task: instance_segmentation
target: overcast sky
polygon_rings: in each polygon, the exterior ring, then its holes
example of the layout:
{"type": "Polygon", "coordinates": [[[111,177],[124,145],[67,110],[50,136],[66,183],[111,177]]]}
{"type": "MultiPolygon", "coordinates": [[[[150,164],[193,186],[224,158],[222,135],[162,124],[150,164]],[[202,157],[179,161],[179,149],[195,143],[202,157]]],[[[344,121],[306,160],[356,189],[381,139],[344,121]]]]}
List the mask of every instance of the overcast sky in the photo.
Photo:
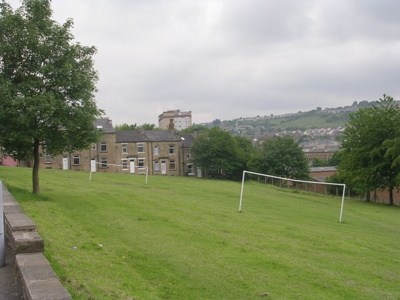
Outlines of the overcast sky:
{"type": "MultiPolygon", "coordinates": [[[[96,98],[97,104],[115,124],[138,124],[149,123],[158,125],[158,115],[164,111],[174,109],[192,111],[193,123],[210,122],[215,119],[228,120],[242,117],[276,115],[314,109],[350,105],[355,101],[382,99],[384,93],[396,99],[400,99],[400,0],[390,0],[216,0],[52,0],[53,18],[61,23],[71,17],[74,21],[73,33],[77,41],[86,46],[96,46],[95,66],[100,76],[96,98]]],[[[20,0],[7,0],[15,8],[20,6],[20,0]]]]}

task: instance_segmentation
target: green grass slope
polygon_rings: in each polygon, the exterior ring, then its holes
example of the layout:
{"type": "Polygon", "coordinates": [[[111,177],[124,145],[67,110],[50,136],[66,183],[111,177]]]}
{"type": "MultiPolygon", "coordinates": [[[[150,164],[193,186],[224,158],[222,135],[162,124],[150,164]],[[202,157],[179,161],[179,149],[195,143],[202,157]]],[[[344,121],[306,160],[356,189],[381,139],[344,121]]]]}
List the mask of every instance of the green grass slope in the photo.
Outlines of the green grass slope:
{"type": "Polygon", "coordinates": [[[75,299],[257,299],[266,297],[270,299],[400,299],[400,208],[346,200],[343,217],[344,223],[338,222],[341,199],[284,190],[252,182],[246,182],[243,203],[243,213],[238,213],[240,183],[226,181],[177,177],[150,176],[146,186],[144,176],[132,175],[94,173],[91,182],[87,172],[40,170],[41,196],[31,195],[31,169],[0,167],[0,177],[28,215],[36,222],[39,232],[45,240],[45,254],[64,284],[75,299]]]}

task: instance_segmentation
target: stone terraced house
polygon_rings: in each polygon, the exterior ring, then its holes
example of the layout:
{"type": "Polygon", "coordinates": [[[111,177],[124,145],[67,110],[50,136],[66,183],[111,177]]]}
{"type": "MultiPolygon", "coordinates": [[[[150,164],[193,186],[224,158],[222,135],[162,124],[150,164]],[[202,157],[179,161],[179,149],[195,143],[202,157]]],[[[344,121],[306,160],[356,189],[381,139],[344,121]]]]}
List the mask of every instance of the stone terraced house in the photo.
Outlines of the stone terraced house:
{"type": "Polygon", "coordinates": [[[90,149],[74,152],[56,156],[52,156],[42,153],[40,168],[72,170],[121,173],[144,173],[147,171],[149,175],[192,176],[197,175],[192,164],[189,160],[190,156],[189,148],[194,139],[193,135],[187,134],[179,135],[173,131],[169,130],[145,130],[141,129],[132,131],[116,131],[112,125],[111,119],[97,119],[94,125],[97,129],[102,131],[102,137],[98,143],[91,145],[90,149]]]}

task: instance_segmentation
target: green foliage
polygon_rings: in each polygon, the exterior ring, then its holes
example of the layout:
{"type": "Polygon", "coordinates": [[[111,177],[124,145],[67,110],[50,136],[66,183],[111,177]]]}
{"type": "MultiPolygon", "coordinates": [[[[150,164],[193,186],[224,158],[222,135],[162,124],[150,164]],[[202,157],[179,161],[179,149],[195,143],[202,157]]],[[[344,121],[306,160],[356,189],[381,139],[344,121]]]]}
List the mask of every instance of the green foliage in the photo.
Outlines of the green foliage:
{"type": "Polygon", "coordinates": [[[120,125],[118,124],[114,127],[116,131],[124,131],[137,130],[138,128],[138,127],[136,123],[134,124],[128,125],[130,124],[125,123],[120,125]]]}
{"type": "Polygon", "coordinates": [[[247,181],[245,187],[243,213],[238,213],[240,182],[198,179],[185,177],[150,176],[146,186],[142,175],[95,173],[89,182],[87,172],[43,170],[42,183],[45,188],[41,195],[31,195],[25,183],[30,169],[0,167],[0,177],[30,218],[34,220],[45,243],[45,255],[61,280],[75,300],[92,299],[345,299],[400,299],[400,251],[398,245],[400,238],[399,208],[345,199],[344,223],[337,223],[341,199],[330,196],[294,193],[268,185],[247,181]]]}
{"type": "MultiPolygon", "coordinates": [[[[394,102],[392,97],[384,95],[383,99],[380,99],[375,106],[363,108],[350,115],[350,120],[343,133],[342,149],[343,147],[342,159],[340,165],[340,171],[346,182],[365,192],[387,188],[391,193],[397,184],[396,178],[400,171],[400,165],[396,163],[396,157],[398,133],[399,115],[400,113],[399,108],[394,102]]],[[[391,195],[391,204],[393,204],[393,200],[391,195]]]]}
{"type": "Polygon", "coordinates": [[[189,127],[180,131],[180,133],[195,133],[196,131],[200,132],[204,132],[209,130],[209,128],[203,125],[193,125],[189,127]]]}
{"type": "Polygon", "coordinates": [[[239,160],[239,156],[237,140],[232,137],[230,133],[224,131],[217,127],[213,127],[208,131],[202,133],[196,138],[191,146],[191,150],[192,160],[195,165],[204,169],[207,174],[218,174],[222,173],[229,174],[241,167],[241,163],[239,160]]]}
{"type": "Polygon", "coordinates": [[[155,124],[145,123],[140,126],[141,127],[145,130],[161,130],[163,129],[157,128],[155,124]]]}
{"type": "Polygon", "coordinates": [[[118,124],[114,127],[116,131],[132,131],[140,129],[138,128],[142,128],[145,130],[161,130],[163,129],[157,128],[155,124],[144,123],[144,124],[138,126],[136,123],[130,125],[126,123],[124,123],[120,125],[118,124]]]}
{"type": "Polygon", "coordinates": [[[249,164],[251,171],[288,178],[299,179],[309,179],[309,170],[307,161],[301,147],[290,137],[276,137],[271,139],[267,139],[262,142],[260,151],[251,157],[249,164]]]}
{"type": "Polygon", "coordinates": [[[342,153],[341,151],[337,151],[335,152],[334,152],[331,158],[327,160],[320,159],[318,158],[314,158],[312,162],[312,166],[315,167],[334,166],[338,166],[340,162],[342,153]]]}
{"type": "Polygon", "coordinates": [[[52,13],[49,0],[23,0],[21,8],[15,11],[5,2],[1,2],[0,29],[0,140],[4,153],[21,160],[34,159],[33,181],[34,193],[38,192],[38,170],[39,146],[45,152],[53,155],[85,148],[98,139],[98,133],[93,124],[94,119],[101,115],[102,111],[97,108],[94,100],[95,84],[98,78],[97,72],[94,70],[92,57],[97,50],[93,47],[85,47],[77,43],[72,43],[73,37],[70,31],[73,24],[72,20],[67,20],[65,24],[61,25],[50,19],[52,13]]]}

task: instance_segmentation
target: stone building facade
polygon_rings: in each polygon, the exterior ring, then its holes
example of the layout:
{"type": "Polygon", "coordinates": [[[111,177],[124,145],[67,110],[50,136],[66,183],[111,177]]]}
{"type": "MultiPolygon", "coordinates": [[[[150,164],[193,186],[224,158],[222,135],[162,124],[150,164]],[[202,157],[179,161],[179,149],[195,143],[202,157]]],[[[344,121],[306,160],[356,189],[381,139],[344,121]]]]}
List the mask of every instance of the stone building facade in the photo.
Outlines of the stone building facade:
{"type": "Polygon", "coordinates": [[[132,131],[115,131],[110,119],[97,119],[94,125],[98,130],[102,131],[102,138],[88,149],[55,156],[46,155],[46,153],[42,153],[40,164],[41,168],[86,171],[121,173],[143,173],[147,172],[149,175],[192,176],[196,175],[192,164],[189,160],[190,156],[189,148],[194,138],[191,134],[178,135],[174,131],[168,130],[145,130],[141,129],[132,131]]]}

